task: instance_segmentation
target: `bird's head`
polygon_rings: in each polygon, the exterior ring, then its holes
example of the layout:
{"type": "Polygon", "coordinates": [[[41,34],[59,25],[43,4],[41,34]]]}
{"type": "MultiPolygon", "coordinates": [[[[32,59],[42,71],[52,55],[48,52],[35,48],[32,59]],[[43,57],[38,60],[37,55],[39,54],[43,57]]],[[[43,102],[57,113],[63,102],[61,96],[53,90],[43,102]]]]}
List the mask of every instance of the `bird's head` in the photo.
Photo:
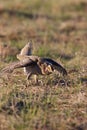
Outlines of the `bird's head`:
{"type": "Polygon", "coordinates": [[[49,74],[53,72],[54,70],[52,66],[51,65],[47,65],[47,67],[45,69],[46,74],[49,74]]]}
{"type": "Polygon", "coordinates": [[[52,66],[45,63],[41,65],[41,69],[43,74],[46,75],[47,75],[51,74],[54,70],[52,66]]]}

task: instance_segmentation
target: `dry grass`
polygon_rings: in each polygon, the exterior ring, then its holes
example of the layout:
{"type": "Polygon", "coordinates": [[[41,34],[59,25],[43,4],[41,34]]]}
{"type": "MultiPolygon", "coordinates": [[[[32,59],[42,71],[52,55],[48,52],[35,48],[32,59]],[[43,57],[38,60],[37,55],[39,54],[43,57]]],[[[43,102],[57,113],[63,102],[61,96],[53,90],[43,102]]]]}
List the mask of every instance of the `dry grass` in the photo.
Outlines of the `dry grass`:
{"type": "Polygon", "coordinates": [[[47,77],[39,76],[39,85],[34,85],[33,78],[29,81],[26,81],[26,78],[21,69],[14,71],[12,74],[0,76],[0,130],[86,130],[87,128],[87,67],[87,16],[85,12],[87,11],[87,4],[86,0],[63,0],[59,1],[55,0],[50,0],[50,2],[45,0],[41,1],[42,0],[33,0],[33,2],[29,0],[21,1],[15,0],[14,2],[10,0],[9,1],[1,0],[0,3],[0,46],[5,44],[10,46],[16,53],[13,54],[11,49],[0,49],[0,69],[7,65],[9,61],[10,62],[16,60],[15,54],[20,51],[21,48],[31,39],[33,42],[33,54],[46,57],[50,57],[56,60],[63,65],[67,69],[68,73],[68,77],[63,77],[56,72],[47,77]],[[5,52],[5,56],[2,55],[2,52],[5,52]]]}

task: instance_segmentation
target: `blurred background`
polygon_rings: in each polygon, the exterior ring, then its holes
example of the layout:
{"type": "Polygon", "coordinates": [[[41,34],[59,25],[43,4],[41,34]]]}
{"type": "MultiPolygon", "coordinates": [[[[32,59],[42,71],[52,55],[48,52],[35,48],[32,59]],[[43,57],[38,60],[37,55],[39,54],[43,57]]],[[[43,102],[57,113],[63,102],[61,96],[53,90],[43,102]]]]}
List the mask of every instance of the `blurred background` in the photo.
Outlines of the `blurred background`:
{"type": "Polygon", "coordinates": [[[16,61],[16,54],[20,53],[20,51],[29,40],[32,40],[33,46],[33,54],[39,56],[50,57],[54,59],[60,63],[66,68],[69,73],[68,77],[58,77],[58,75],[54,74],[50,76],[46,77],[38,77],[42,80],[43,84],[39,84],[38,86],[35,86],[32,79],[31,80],[30,84],[27,83],[22,71],[18,70],[4,79],[5,75],[2,79],[0,76],[0,130],[87,130],[87,0],[0,0],[0,69],[1,69],[10,62],[16,61]]]}
{"type": "Polygon", "coordinates": [[[87,48],[86,49],[87,31],[87,13],[86,15],[87,8],[87,4],[86,0],[68,0],[64,1],[64,0],[59,1],[55,0],[50,0],[50,2],[46,0],[32,0],[34,1],[28,0],[13,0],[15,1],[7,0],[0,0],[0,46],[4,46],[4,51],[7,50],[6,47],[9,46],[8,48],[10,48],[8,52],[2,52],[8,54],[1,54],[3,49],[0,49],[0,55],[8,55],[6,56],[0,56],[3,58],[7,58],[7,56],[11,54],[14,55],[19,52],[22,47],[31,39],[34,45],[34,54],[37,54],[42,56],[45,55],[51,56],[54,54],[50,54],[49,49],[52,51],[53,50],[58,53],[53,55],[60,57],[67,54],[66,58],[71,56],[72,57],[78,50],[81,47],[82,54],[87,48]]]}

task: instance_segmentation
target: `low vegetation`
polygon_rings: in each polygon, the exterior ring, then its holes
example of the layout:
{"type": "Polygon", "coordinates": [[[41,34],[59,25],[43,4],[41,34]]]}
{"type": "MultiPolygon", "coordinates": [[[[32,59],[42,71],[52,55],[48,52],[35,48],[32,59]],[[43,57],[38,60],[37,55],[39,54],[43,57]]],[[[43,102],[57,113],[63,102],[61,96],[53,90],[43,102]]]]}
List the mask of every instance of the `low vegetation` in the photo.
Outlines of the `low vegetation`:
{"type": "Polygon", "coordinates": [[[64,66],[68,72],[68,76],[64,77],[57,72],[55,72],[48,76],[38,76],[39,82],[38,86],[34,82],[33,77],[28,81],[27,81],[22,69],[16,70],[11,74],[0,75],[0,130],[87,130],[87,42],[87,17],[86,13],[87,9],[87,0],[68,0],[64,1],[64,0],[59,1],[55,0],[45,1],[37,0],[29,1],[31,0],[19,1],[15,0],[14,2],[10,0],[9,1],[1,0],[0,3],[0,70],[10,62],[16,61],[16,54],[20,52],[21,48],[31,39],[33,43],[33,55],[36,55],[46,57],[50,57],[54,59],[64,66]]]}

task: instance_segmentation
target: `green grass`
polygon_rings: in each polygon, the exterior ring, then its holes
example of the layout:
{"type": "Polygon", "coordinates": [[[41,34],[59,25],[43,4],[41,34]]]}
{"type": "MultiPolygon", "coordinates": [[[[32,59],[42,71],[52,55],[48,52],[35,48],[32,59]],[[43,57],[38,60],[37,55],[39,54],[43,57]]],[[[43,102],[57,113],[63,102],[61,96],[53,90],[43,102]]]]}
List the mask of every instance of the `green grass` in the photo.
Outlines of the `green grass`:
{"type": "MultiPolygon", "coordinates": [[[[33,54],[44,57],[48,57],[52,58],[62,64],[66,68],[68,72],[68,76],[64,77],[55,71],[52,75],[44,76],[38,76],[39,81],[39,85],[35,85],[33,77],[28,81],[27,81],[22,69],[16,70],[11,74],[7,75],[8,74],[0,75],[0,130],[78,130],[80,129],[85,130],[87,126],[87,100],[86,102],[87,94],[87,40],[86,35],[87,23],[86,8],[87,4],[86,0],[82,1],[82,0],[77,1],[75,0],[65,0],[67,1],[61,0],[62,1],[53,0],[49,1],[33,0],[33,2],[29,0],[24,1],[20,0],[21,1],[15,0],[14,2],[10,0],[6,1],[0,0],[0,25],[1,29],[0,38],[0,43],[3,44],[5,43],[10,45],[12,48],[16,48],[17,52],[19,53],[22,47],[31,39],[33,43],[33,54]],[[3,38],[1,35],[5,35],[3,38]]],[[[0,70],[5,66],[9,64],[8,62],[17,61],[15,54],[11,55],[12,51],[11,53],[6,53],[6,55],[1,55],[0,64],[0,70]]]]}

